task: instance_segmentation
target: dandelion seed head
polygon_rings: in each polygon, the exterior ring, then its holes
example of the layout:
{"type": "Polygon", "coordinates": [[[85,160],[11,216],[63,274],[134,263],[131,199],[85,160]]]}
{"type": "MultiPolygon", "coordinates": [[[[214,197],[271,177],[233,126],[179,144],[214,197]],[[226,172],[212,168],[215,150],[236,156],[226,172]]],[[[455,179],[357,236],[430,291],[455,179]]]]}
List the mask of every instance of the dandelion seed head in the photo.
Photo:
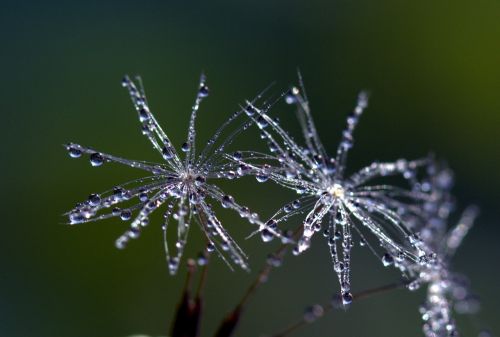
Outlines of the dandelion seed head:
{"type": "MultiPolygon", "coordinates": [[[[411,213],[420,212],[422,206],[430,196],[421,190],[413,190],[411,182],[404,188],[387,184],[373,184],[372,181],[391,176],[399,176],[409,183],[415,179],[416,171],[425,165],[427,159],[412,160],[400,159],[394,162],[374,163],[349,176],[345,176],[347,155],[354,143],[353,134],[361,116],[368,105],[368,93],[362,92],[358,95],[357,104],[347,118],[346,127],[343,132],[335,156],[329,155],[322,143],[312,118],[304,88],[301,82],[301,89],[293,87],[283,94],[284,102],[296,107],[296,113],[303,133],[304,145],[296,141],[280,124],[278,120],[269,115],[274,103],[258,106],[246,103],[246,116],[260,129],[260,136],[266,143],[269,151],[264,153],[251,151],[238,151],[238,155],[228,158],[239,165],[238,173],[242,175],[254,175],[258,182],[272,181],[297,193],[299,198],[281,207],[271,218],[276,224],[287,221],[295,216],[303,216],[300,236],[293,251],[294,255],[301,254],[310,248],[316,233],[322,232],[327,241],[334,271],[338,276],[341,292],[348,299],[350,285],[351,253],[356,237],[376,255],[385,266],[394,266],[406,274],[410,265],[416,263],[423,265],[432,263],[432,249],[416,240],[415,232],[405,221],[411,213]]],[[[266,232],[261,234],[264,241],[270,239],[266,232]]]]}
{"type": "MultiPolygon", "coordinates": [[[[160,209],[164,210],[163,224],[161,225],[168,269],[173,275],[176,271],[185,248],[192,223],[196,223],[204,234],[208,242],[206,249],[207,253],[215,252],[226,262],[248,269],[247,257],[222,225],[213,210],[214,203],[235,211],[250,222],[264,228],[257,214],[238,204],[232,196],[226,194],[216,185],[211,182],[215,179],[233,179],[238,177],[238,166],[226,161],[221,156],[222,151],[240,131],[238,129],[224,139],[223,132],[244,112],[248,113],[248,108],[233,114],[215,134],[201,151],[197,152],[195,122],[200,104],[210,93],[203,74],[200,81],[188,128],[187,140],[181,145],[179,153],[157,121],[148,102],[140,78],[133,80],[126,76],[122,81],[122,85],[128,92],[136,111],[142,132],[164,161],[157,163],[131,160],[96,151],[91,148],[72,143],[65,145],[71,158],[77,158],[88,155],[91,166],[97,167],[107,163],[118,163],[148,172],[150,176],[131,181],[104,192],[91,194],[87,200],[79,204],[67,214],[70,224],[76,224],[116,217],[130,223],[129,228],[114,242],[117,248],[124,249],[131,240],[138,238],[145,227],[149,226],[150,215],[160,209]],[[176,230],[169,230],[171,219],[177,221],[176,230]],[[174,245],[170,248],[169,237],[176,234],[174,245]]],[[[266,229],[266,235],[280,235],[276,230],[266,229]]]]}

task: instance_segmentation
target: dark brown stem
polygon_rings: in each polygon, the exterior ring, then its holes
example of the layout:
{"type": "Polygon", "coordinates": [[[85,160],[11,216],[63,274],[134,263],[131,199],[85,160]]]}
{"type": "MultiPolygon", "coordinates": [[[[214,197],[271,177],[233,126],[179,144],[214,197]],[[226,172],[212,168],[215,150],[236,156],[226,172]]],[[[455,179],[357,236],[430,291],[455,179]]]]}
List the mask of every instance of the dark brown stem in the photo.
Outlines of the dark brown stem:
{"type": "MultiPolygon", "coordinates": [[[[353,301],[357,301],[368,298],[374,295],[388,292],[405,287],[408,283],[408,281],[399,282],[390,284],[365,290],[353,295],[353,301]]],[[[272,337],[286,337],[290,335],[297,330],[309,324],[311,324],[317,319],[308,319],[304,316],[289,325],[285,328],[279,332],[272,335],[272,337]]],[[[329,303],[323,306],[324,310],[323,314],[342,306],[340,305],[341,301],[340,296],[334,298],[333,303],[329,303]]],[[[321,317],[317,317],[318,319],[321,317]]]]}
{"type": "MultiPolygon", "coordinates": [[[[230,337],[235,331],[240,319],[243,310],[250,299],[261,285],[266,282],[271,272],[275,266],[270,262],[268,261],[258,274],[256,278],[247,289],[243,296],[234,309],[228,314],[226,316],[219,327],[214,337],[230,337]]],[[[284,243],[276,250],[272,256],[280,261],[283,259],[288,249],[289,245],[284,243]]],[[[302,226],[293,233],[292,237],[295,239],[302,231],[302,226]]]]}

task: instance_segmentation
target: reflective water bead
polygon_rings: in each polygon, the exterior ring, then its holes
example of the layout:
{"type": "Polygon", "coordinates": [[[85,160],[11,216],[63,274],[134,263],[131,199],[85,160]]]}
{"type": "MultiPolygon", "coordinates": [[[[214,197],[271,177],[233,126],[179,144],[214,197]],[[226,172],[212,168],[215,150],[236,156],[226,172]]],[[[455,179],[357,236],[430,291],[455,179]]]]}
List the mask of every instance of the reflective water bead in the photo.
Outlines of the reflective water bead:
{"type": "Polygon", "coordinates": [[[352,303],[353,299],[353,297],[351,293],[349,292],[343,292],[341,296],[343,305],[348,305],[352,303]]]}
{"type": "Polygon", "coordinates": [[[221,202],[223,207],[225,208],[229,208],[234,202],[234,198],[232,196],[228,195],[224,195],[222,198],[222,202],[221,202]]]}
{"type": "Polygon", "coordinates": [[[200,186],[202,185],[206,182],[206,178],[203,176],[200,175],[195,178],[195,184],[196,186],[200,186]]]}
{"type": "Polygon", "coordinates": [[[215,251],[215,245],[211,242],[210,241],[207,245],[206,249],[208,250],[206,251],[210,253],[215,251]]]}
{"type": "Polygon", "coordinates": [[[297,87],[292,87],[285,95],[285,102],[288,104],[293,104],[297,102],[297,96],[299,93],[299,91],[297,87]]]}
{"type": "Polygon", "coordinates": [[[209,89],[204,83],[200,88],[198,92],[198,96],[204,98],[208,96],[209,94],[209,89]]]}
{"type": "Polygon", "coordinates": [[[265,174],[262,172],[261,172],[255,176],[257,181],[261,183],[265,182],[269,180],[269,175],[265,174]]]}
{"type": "Polygon", "coordinates": [[[149,113],[145,107],[139,109],[139,118],[140,122],[144,122],[148,120],[150,118],[149,113]]]}
{"type": "Polygon", "coordinates": [[[171,257],[168,261],[168,267],[170,272],[173,273],[177,270],[179,262],[179,260],[175,257],[171,257]]]}
{"type": "Polygon", "coordinates": [[[274,237],[273,233],[268,229],[266,228],[261,231],[261,237],[263,241],[263,242],[267,242],[271,241],[274,237]]]}
{"type": "Polygon", "coordinates": [[[99,166],[103,164],[104,160],[103,156],[99,153],[94,153],[90,155],[90,161],[91,165],[95,167],[99,166]]]}
{"type": "Polygon", "coordinates": [[[173,158],[173,152],[171,148],[169,147],[164,146],[162,150],[162,155],[165,160],[169,160],[173,158]]]}
{"type": "Polygon", "coordinates": [[[203,253],[199,253],[198,256],[197,260],[197,264],[200,266],[204,266],[208,263],[208,259],[207,258],[203,253]]]}
{"type": "Polygon", "coordinates": [[[140,236],[140,232],[139,228],[134,227],[127,231],[127,236],[132,239],[136,239],[140,236]]]}
{"type": "Polygon", "coordinates": [[[242,153],[238,151],[234,152],[232,156],[234,160],[241,160],[242,158],[242,153]]]}
{"type": "Polygon", "coordinates": [[[139,194],[139,200],[142,202],[147,202],[149,198],[148,199],[148,194],[144,192],[143,192],[139,194]]]}
{"type": "Polygon", "coordinates": [[[99,205],[101,201],[101,199],[99,195],[97,194],[92,194],[88,197],[89,205],[94,207],[99,205]]]}
{"type": "Polygon", "coordinates": [[[394,262],[394,258],[389,253],[385,253],[382,258],[382,262],[385,267],[387,267],[393,264],[394,262]]]}
{"type": "Polygon", "coordinates": [[[69,146],[68,149],[68,153],[71,158],[77,158],[81,157],[82,153],[83,152],[79,149],[75,147],[69,146]]]}
{"type": "Polygon", "coordinates": [[[190,145],[186,142],[182,144],[181,149],[184,152],[188,152],[190,148],[190,145]]]}
{"type": "Polygon", "coordinates": [[[244,112],[245,110],[245,112],[248,116],[252,116],[258,111],[253,105],[249,104],[245,107],[244,112]]]}
{"type": "Polygon", "coordinates": [[[263,116],[259,116],[257,119],[257,123],[260,128],[266,128],[268,126],[268,122],[267,121],[263,116]]]}
{"type": "Polygon", "coordinates": [[[120,219],[124,221],[130,220],[131,216],[132,215],[130,210],[124,210],[122,211],[121,211],[120,215],[120,219]]]}

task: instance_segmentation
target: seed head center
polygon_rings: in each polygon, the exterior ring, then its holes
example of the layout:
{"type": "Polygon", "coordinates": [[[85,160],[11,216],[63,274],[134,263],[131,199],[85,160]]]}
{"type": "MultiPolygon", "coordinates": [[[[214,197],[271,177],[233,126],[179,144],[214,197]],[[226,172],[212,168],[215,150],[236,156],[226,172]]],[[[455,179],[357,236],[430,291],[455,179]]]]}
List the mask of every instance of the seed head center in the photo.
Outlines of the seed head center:
{"type": "Polygon", "coordinates": [[[344,189],[341,185],[337,184],[332,184],[334,185],[328,188],[328,193],[334,197],[337,198],[343,198],[345,194],[345,190],[344,189]]]}

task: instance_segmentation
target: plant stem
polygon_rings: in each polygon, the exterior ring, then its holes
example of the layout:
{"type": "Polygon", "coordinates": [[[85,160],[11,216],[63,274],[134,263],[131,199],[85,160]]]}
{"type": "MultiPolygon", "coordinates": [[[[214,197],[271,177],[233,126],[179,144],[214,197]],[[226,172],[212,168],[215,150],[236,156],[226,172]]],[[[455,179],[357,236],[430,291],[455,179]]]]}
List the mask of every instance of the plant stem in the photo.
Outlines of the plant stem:
{"type": "MultiPolygon", "coordinates": [[[[393,283],[365,290],[353,295],[353,301],[357,301],[368,298],[374,295],[388,292],[405,287],[409,282],[407,281],[400,281],[402,282],[393,283]]],[[[297,330],[308,324],[312,324],[317,319],[308,319],[305,315],[294,322],[290,324],[285,328],[279,332],[272,335],[272,337],[286,337],[290,335],[297,330]]],[[[341,306],[341,301],[340,297],[335,296],[332,302],[322,306],[324,309],[323,314],[328,312],[341,306]]]]}

